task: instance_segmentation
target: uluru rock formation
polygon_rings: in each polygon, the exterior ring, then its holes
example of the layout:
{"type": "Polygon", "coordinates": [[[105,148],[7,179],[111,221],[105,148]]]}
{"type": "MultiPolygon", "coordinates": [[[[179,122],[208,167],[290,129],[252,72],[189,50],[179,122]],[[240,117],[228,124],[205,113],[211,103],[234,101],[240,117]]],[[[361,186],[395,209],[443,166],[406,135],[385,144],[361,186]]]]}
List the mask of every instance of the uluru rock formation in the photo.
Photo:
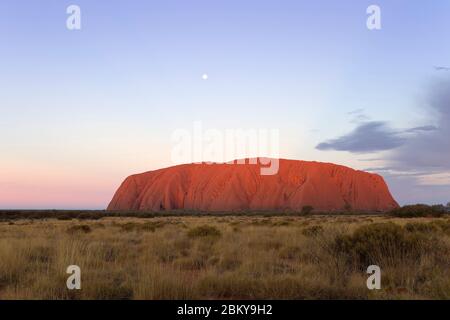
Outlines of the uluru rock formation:
{"type": "Polygon", "coordinates": [[[300,210],[305,206],[311,206],[318,211],[342,211],[344,208],[363,211],[387,211],[399,206],[391,195],[385,182],[381,176],[334,164],[280,159],[278,173],[274,175],[260,175],[260,164],[186,164],[129,176],[118,189],[107,209],[112,210],[139,210],[158,211],[182,209],[204,211],[279,210],[300,210]]]}

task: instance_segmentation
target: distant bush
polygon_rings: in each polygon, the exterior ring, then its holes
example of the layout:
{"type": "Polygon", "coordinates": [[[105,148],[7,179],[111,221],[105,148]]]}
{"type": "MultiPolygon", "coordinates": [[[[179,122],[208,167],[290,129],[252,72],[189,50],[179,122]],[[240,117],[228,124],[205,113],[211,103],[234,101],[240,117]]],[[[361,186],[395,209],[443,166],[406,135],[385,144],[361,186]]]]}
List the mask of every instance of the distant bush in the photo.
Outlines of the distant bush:
{"type": "Polygon", "coordinates": [[[283,220],[279,221],[276,221],[272,223],[272,226],[275,227],[287,226],[291,225],[291,221],[283,220]]]}
{"type": "Polygon", "coordinates": [[[417,204],[415,205],[409,205],[399,208],[393,209],[390,213],[390,215],[403,218],[420,217],[438,217],[443,215],[446,211],[445,207],[441,205],[430,206],[423,204],[417,204]]]}
{"type": "Polygon", "coordinates": [[[221,232],[216,227],[207,225],[203,225],[203,226],[194,227],[194,228],[188,231],[187,235],[191,238],[212,237],[216,238],[221,236],[221,232]]]}
{"type": "Polygon", "coordinates": [[[312,213],[314,209],[312,206],[306,205],[308,206],[303,206],[302,210],[301,211],[301,215],[308,215],[312,214],[312,213]]]}
{"type": "Polygon", "coordinates": [[[103,218],[103,216],[98,214],[99,213],[93,212],[85,212],[78,214],[77,218],[81,220],[97,220],[103,218]]]}
{"type": "Polygon", "coordinates": [[[57,220],[72,220],[73,218],[73,217],[69,215],[63,215],[65,214],[57,216],[57,220]]]}
{"type": "Polygon", "coordinates": [[[352,212],[353,210],[352,206],[350,204],[346,204],[344,207],[344,210],[347,212],[352,212]]]}

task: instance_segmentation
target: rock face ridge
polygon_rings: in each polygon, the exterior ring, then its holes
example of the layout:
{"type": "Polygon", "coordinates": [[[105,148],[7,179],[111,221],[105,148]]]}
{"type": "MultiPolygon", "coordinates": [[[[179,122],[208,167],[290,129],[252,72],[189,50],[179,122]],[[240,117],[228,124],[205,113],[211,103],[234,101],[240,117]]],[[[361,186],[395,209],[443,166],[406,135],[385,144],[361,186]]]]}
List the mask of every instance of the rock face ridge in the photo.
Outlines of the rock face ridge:
{"type": "Polygon", "coordinates": [[[274,175],[260,175],[260,164],[185,164],[129,176],[120,186],[106,210],[128,210],[159,211],[183,209],[188,210],[211,211],[274,210],[300,210],[305,206],[312,206],[315,210],[332,211],[342,211],[349,208],[362,211],[387,211],[399,207],[381,176],[334,164],[280,159],[278,173],[274,175]]]}

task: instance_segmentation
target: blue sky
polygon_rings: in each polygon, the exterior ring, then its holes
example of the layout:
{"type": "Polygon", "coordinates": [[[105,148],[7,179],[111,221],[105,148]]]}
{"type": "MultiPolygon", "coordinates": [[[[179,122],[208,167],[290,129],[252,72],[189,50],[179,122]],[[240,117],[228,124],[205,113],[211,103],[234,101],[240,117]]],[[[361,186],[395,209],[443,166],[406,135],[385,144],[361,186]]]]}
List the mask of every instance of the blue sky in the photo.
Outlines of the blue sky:
{"type": "Polygon", "coordinates": [[[442,164],[427,159],[416,163],[415,145],[427,146],[405,131],[420,126],[438,127],[430,138],[437,142],[446,132],[443,108],[428,105],[436,83],[442,83],[446,91],[450,72],[437,69],[433,66],[450,66],[450,42],[446,41],[450,27],[450,2],[445,0],[427,1],[285,1],[184,0],[170,1],[39,1],[5,0],[0,3],[0,112],[0,207],[104,208],[122,179],[127,175],[170,165],[171,133],[178,128],[191,128],[194,120],[212,128],[276,128],[280,130],[281,157],[339,163],[359,169],[373,169],[386,177],[396,198],[400,203],[423,202],[430,203],[450,201],[450,180],[447,176],[450,150],[444,142],[435,147],[444,148],[442,164]],[[401,139],[404,143],[397,148],[367,152],[333,145],[336,139],[354,139],[353,132],[359,133],[358,143],[365,144],[368,136],[380,139],[401,139]],[[81,7],[82,30],[71,31],[66,28],[66,8],[72,3],[81,7]],[[366,8],[372,3],[381,7],[382,30],[369,31],[366,26],[366,8]],[[382,123],[382,134],[357,129],[374,123],[382,123]],[[322,143],[328,143],[327,151],[316,147],[322,143]],[[205,72],[209,77],[206,82],[201,77],[205,72]]]}

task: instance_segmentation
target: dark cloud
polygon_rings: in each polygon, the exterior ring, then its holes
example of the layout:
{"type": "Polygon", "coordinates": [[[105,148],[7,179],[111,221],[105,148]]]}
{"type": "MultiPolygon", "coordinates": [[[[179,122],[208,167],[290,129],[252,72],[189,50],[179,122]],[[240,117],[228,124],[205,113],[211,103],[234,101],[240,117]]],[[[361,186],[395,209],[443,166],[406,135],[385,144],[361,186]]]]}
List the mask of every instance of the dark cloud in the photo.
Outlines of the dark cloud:
{"type": "Polygon", "coordinates": [[[393,130],[387,122],[376,121],[372,121],[361,124],[349,134],[342,136],[338,138],[329,140],[319,144],[315,147],[320,150],[327,150],[346,151],[354,153],[369,153],[394,149],[406,144],[412,139],[404,134],[406,133],[418,133],[436,131],[440,129],[433,125],[428,125],[415,127],[403,130],[393,130]]]}
{"type": "Polygon", "coordinates": [[[450,79],[436,83],[432,86],[428,99],[429,103],[425,110],[429,114],[433,115],[436,119],[436,127],[429,130],[422,130],[422,132],[407,139],[406,143],[392,153],[390,160],[405,168],[410,168],[414,169],[419,168],[428,168],[431,170],[450,170],[450,79]]]}
{"type": "MultiPolygon", "coordinates": [[[[426,166],[431,168],[442,167],[450,169],[450,79],[436,83],[431,89],[428,101],[428,105],[424,107],[427,114],[434,115],[436,125],[424,125],[406,129],[399,130],[392,129],[387,122],[377,121],[367,121],[360,124],[351,132],[340,137],[323,142],[315,147],[320,150],[327,150],[346,151],[354,153],[370,153],[380,151],[392,150],[391,156],[388,160],[396,162],[402,167],[419,166],[422,168],[426,166]]],[[[358,109],[349,113],[353,115],[363,113],[362,109],[358,109]]]]}
{"type": "Polygon", "coordinates": [[[319,144],[316,148],[320,150],[328,150],[347,151],[355,153],[368,153],[387,150],[391,150],[400,146],[405,142],[405,139],[389,127],[387,123],[378,121],[374,121],[370,122],[366,122],[360,125],[353,131],[346,135],[319,144]]]}
{"type": "Polygon", "coordinates": [[[446,183],[450,172],[450,77],[436,82],[430,89],[426,105],[423,106],[423,112],[433,118],[434,125],[426,125],[400,130],[393,130],[388,123],[372,121],[361,124],[349,134],[321,143],[316,148],[320,150],[331,150],[348,151],[354,153],[366,153],[389,150],[384,159],[372,159],[384,161],[382,167],[370,168],[366,170],[380,173],[385,177],[392,191],[401,203],[415,203],[419,202],[436,203],[443,203],[450,200],[450,180],[446,183]],[[444,180],[435,180],[441,176],[444,180]]]}

